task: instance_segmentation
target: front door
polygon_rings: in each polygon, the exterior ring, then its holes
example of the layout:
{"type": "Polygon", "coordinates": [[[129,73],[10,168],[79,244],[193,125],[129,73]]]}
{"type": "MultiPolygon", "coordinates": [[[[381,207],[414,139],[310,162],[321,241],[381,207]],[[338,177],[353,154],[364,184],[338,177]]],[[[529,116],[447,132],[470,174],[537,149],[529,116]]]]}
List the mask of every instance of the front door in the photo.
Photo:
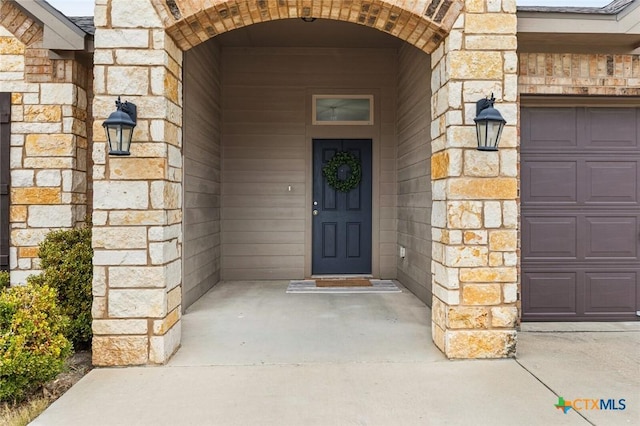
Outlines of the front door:
{"type": "MultiPolygon", "coordinates": [[[[372,269],[372,218],[371,214],[372,200],[372,142],[367,139],[314,139],[313,144],[313,171],[312,274],[370,274],[372,269]],[[359,183],[346,192],[335,189],[324,175],[323,170],[338,152],[345,152],[352,155],[361,164],[361,178],[359,183]]],[[[348,181],[352,172],[347,161],[337,167],[336,174],[338,182],[348,181]]]]}

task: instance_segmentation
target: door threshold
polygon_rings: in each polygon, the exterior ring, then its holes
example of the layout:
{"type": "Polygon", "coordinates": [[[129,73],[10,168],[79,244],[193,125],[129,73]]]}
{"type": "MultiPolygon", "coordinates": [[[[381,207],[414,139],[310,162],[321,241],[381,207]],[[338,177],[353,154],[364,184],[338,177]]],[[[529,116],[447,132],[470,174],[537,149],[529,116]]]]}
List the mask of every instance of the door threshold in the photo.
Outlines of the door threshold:
{"type": "Polygon", "coordinates": [[[328,275],[312,275],[310,279],[325,279],[329,280],[334,279],[338,280],[339,279],[373,279],[373,275],[369,274],[336,274],[332,275],[330,274],[328,275]]]}

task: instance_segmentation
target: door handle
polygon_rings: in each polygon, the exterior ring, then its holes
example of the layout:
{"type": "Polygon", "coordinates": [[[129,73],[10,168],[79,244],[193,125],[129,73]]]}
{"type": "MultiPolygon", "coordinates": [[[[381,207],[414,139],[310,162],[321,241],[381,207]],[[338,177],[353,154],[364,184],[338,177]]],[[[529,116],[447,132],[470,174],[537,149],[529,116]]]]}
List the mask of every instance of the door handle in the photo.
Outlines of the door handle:
{"type": "Polygon", "coordinates": [[[316,209],[315,208],[312,212],[313,215],[316,216],[318,215],[319,211],[316,209]]]}

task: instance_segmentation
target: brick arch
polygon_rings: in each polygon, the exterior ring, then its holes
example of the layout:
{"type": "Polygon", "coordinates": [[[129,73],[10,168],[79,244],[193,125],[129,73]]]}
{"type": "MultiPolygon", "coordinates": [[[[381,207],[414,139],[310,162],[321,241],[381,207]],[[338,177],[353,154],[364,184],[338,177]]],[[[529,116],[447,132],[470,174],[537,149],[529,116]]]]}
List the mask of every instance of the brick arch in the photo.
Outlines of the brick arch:
{"type": "Polygon", "coordinates": [[[401,39],[428,53],[433,52],[447,35],[463,8],[464,0],[435,0],[420,2],[409,0],[365,0],[361,1],[341,0],[219,0],[204,10],[199,3],[188,0],[151,0],[162,21],[167,32],[183,50],[187,50],[219,34],[252,24],[280,19],[310,17],[339,20],[367,26],[385,32],[401,39]]]}

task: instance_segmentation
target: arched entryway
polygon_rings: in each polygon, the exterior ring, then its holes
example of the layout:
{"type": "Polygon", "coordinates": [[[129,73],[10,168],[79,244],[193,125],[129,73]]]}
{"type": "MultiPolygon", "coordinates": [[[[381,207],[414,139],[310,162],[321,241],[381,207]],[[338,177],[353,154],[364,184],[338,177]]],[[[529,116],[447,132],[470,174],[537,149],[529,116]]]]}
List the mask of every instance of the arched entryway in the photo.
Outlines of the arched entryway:
{"type": "Polygon", "coordinates": [[[167,32],[182,50],[187,50],[217,35],[252,24],[282,19],[299,18],[310,19],[317,18],[337,20],[367,26],[387,33],[430,53],[444,40],[463,7],[463,0],[435,0],[428,2],[374,0],[361,2],[345,1],[299,1],[295,0],[219,1],[208,7],[197,2],[178,0],[152,0],[152,4],[161,18],[167,32]]]}
{"type": "Polygon", "coordinates": [[[430,56],[380,31],[337,21],[288,19],[254,25],[224,34],[185,52],[183,141],[184,165],[183,310],[219,280],[288,280],[328,274],[361,274],[387,279],[397,279],[399,270],[407,285],[430,305],[431,220],[430,143],[430,56]],[[368,151],[363,182],[370,186],[348,205],[368,218],[368,222],[335,227],[329,217],[331,239],[347,242],[347,234],[356,228],[358,235],[350,234],[362,256],[347,255],[345,261],[328,254],[331,270],[321,270],[313,263],[320,250],[315,232],[329,226],[313,224],[313,211],[333,211],[334,198],[325,200],[314,188],[314,161],[322,161],[315,151],[323,144],[347,146],[360,153],[360,144],[368,151]],[[321,122],[314,115],[314,103],[324,96],[338,103],[359,99],[367,100],[370,116],[367,122],[321,122]],[[398,245],[406,248],[406,256],[398,261],[398,245]],[[354,206],[365,196],[367,207],[354,206]]]}
{"type": "MultiPolygon", "coordinates": [[[[475,52],[463,51],[464,20],[456,20],[464,2],[445,0],[403,5],[384,2],[221,2],[209,7],[191,2],[153,0],[135,17],[125,16],[115,3],[97,14],[95,108],[96,116],[108,115],[112,96],[117,93],[138,103],[137,152],[127,159],[105,158],[103,141],[95,141],[96,193],[113,198],[93,204],[100,221],[93,223],[116,237],[107,247],[97,247],[96,278],[107,289],[94,299],[94,320],[104,325],[94,339],[94,361],[101,366],[166,362],[179,345],[181,308],[199,297],[212,281],[253,269],[254,278],[269,278],[268,273],[296,276],[309,274],[308,212],[311,208],[309,164],[313,139],[349,139],[370,139],[372,149],[372,228],[372,273],[416,281],[416,292],[429,301],[428,283],[434,285],[433,339],[451,357],[512,356],[517,310],[508,290],[517,281],[501,252],[515,250],[511,243],[512,226],[492,239],[486,227],[503,228],[503,224],[474,219],[484,211],[507,208],[503,201],[515,199],[515,180],[477,164],[466,109],[476,93],[495,88],[504,97],[513,80],[504,78],[516,51],[479,46],[475,52]],[[314,95],[368,95],[374,104],[373,127],[315,126],[311,117],[314,95]],[[374,32],[362,37],[363,46],[345,44],[282,46],[299,33],[286,25],[316,25],[357,25],[374,32]],[[268,263],[256,243],[268,232],[266,250],[283,250],[275,263],[268,263]],[[279,46],[258,46],[266,39],[258,34],[263,24],[271,35],[286,34],[279,46]],[[421,256],[398,261],[397,251],[402,237],[421,256]],[[255,202],[268,202],[270,220],[250,215],[264,213],[255,202]],[[386,53],[383,41],[371,41],[385,32],[394,36],[386,53]],[[411,151],[431,144],[434,154],[421,157],[411,151]],[[304,79],[292,85],[292,68],[302,69],[304,79]],[[412,83],[427,76],[426,96],[412,83]],[[432,251],[416,235],[433,235],[432,251]],[[441,43],[455,23],[458,27],[447,44],[441,43]],[[252,256],[254,268],[244,268],[246,255],[252,256]],[[292,214],[299,216],[277,223],[281,215],[292,214]],[[464,82],[483,81],[463,91],[464,82]],[[462,155],[470,167],[460,170],[462,155]],[[472,235],[462,231],[467,228],[480,229],[472,235]],[[496,280],[487,278],[498,267],[496,280]],[[425,172],[430,162],[431,181],[425,172]],[[241,37],[256,38],[248,44],[241,37]]],[[[515,34],[515,9],[494,13],[515,34]]],[[[470,34],[484,31],[471,19],[470,34]]],[[[483,5],[473,18],[481,17],[489,6],[483,5]]],[[[467,12],[473,12],[478,2],[470,2],[467,12]]]]}

